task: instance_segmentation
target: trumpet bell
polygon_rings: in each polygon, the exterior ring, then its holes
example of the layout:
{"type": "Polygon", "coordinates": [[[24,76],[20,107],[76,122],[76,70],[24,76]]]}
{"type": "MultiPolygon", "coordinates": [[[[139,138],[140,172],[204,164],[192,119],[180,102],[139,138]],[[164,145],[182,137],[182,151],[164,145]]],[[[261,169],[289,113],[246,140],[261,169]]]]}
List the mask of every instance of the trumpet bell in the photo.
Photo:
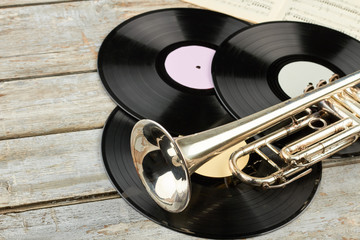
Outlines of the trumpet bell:
{"type": "Polygon", "coordinates": [[[133,158],[135,167],[142,182],[152,198],[159,206],[170,212],[180,212],[184,210],[188,204],[190,199],[191,191],[190,175],[187,168],[183,155],[171,135],[159,124],[151,120],[141,120],[133,128],[131,136],[131,151],[133,158]]]}

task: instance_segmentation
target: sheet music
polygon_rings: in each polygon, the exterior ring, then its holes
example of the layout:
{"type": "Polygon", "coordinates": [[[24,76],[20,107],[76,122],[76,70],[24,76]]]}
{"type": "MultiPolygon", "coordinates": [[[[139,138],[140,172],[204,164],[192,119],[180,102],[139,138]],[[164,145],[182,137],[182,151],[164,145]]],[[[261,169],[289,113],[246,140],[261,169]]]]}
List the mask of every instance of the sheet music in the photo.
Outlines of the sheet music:
{"type": "Polygon", "coordinates": [[[338,30],[360,40],[360,0],[183,0],[212,10],[221,12],[229,15],[256,23],[265,21],[284,20],[299,21],[317,24],[338,30]]]}
{"type": "Polygon", "coordinates": [[[246,20],[250,22],[261,22],[265,21],[276,20],[279,13],[282,9],[286,0],[183,0],[183,1],[204,7],[208,9],[228,14],[229,15],[246,20]]]}
{"type": "Polygon", "coordinates": [[[360,1],[356,0],[288,0],[282,13],[278,14],[281,20],[287,20],[307,22],[325,26],[345,33],[360,40],[360,1]]]}

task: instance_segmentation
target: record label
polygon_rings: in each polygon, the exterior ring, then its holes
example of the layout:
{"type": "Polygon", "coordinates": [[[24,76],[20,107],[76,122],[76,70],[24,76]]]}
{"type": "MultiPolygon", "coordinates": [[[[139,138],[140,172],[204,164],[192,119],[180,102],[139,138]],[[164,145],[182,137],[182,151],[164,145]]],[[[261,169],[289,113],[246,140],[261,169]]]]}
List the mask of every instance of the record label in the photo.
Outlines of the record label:
{"type": "Polygon", "coordinates": [[[297,62],[292,62],[288,64],[281,68],[278,75],[278,83],[280,87],[290,99],[298,96],[304,93],[304,89],[311,83],[315,87],[320,80],[324,80],[328,81],[334,73],[334,72],[327,68],[322,65],[315,63],[307,61],[295,61],[297,62]]]}
{"type": "Polygon", "coordinates": [[[215,53],[215,50],[211,48],[200,46],[185,46],[176,49],[169,53],[165,60],[165,63],[164,63],[167,74],[175,81],[183,86],[195,89],[213,89],[214,87],[212,78],[211,71],[212,60],[215,53]]]}

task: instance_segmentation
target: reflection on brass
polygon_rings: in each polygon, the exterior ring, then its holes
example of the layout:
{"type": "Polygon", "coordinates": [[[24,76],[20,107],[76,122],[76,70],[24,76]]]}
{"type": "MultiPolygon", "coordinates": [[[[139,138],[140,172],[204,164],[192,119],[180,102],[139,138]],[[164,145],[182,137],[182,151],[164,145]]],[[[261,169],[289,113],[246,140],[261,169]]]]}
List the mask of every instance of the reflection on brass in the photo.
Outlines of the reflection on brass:
{"type": "MultiPolygon", "coordinates": [[[[238,149],[238,146],[234,146],[225,150],[221,156],[221,157],[217,156],[212,159],[212,160],[205,163],[196,170],[195,172],[203,176],[217,178],[228,177],[232,175],[232,173],[229,167],[229,160],[231,155],[234,151],[238,149]]],[[[247,164],[249,159],[249,156],[243,156],[237,161],[237,165],[239,169],[243,169],[247,164]]],[[[239,146],[243,146],[247,143],[244,141],[239,146]]]]}
{"type": "Polygon", "coordinates": [[[358,138],[360,131],[360,93],[356,85],[360,83],[360,71],[339,79],[333,78],[329,84],[320,83],[318,88],[249,116],[216,128],[190,135],[174,138],[159,124],[151,120],[141,120],[134,126],[131,137],[131,151],[137,172],[141,180],[151,197],[164,209],[171,212],[180,212],[185,209],[191,199],[191,186],[190,177],[192,173],[208,162],[218,159],[228,159],[232,175],[244,183],[266,189],[283,187],[311,172],[310,167],[355,142],[358,138]],[[274,171],[266,176],[259,176],[243,171],[243,166],[239,167],[237,162],[253,153],[257,154],[265,164],[269,164],[274,171]],[[310,128],[314,131],[307,136],[289,143],[280,149],[275,142],[304,129],[310,128]],[[265,148],[280,157],[283,163],[279,165],[263,152],[265,148]],[[229,160],[229,152],[230,148],[232,153],[229,160]],[[246,139],[249,143],[243,144],[246,139]],[[257,139],[252,141],[248,139],[257,139]]]}

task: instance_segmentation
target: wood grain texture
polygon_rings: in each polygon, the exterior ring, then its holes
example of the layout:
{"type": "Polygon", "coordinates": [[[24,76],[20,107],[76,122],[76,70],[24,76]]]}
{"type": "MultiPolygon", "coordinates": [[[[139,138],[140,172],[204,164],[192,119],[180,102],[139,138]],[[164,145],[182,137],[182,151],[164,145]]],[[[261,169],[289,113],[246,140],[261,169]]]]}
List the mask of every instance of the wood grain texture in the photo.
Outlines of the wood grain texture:
{"type": "MultiPolygon", "coordinates": [[[[67,0],[3,0],[0,5],[0,214],[0,229],[0,239],[160,239],[195,239],[162,227],[144,218],[120,199],[108,179],[103,168],[100,153],[101,128],[115,105],[110,99],[103,88],[96,72],[96,60],[99,47],[105,36],[118,24],[135,15],[159,8],[184,7],[191,6],[178,0],[119,0],[91,0],[87,1],[67,0]]],[[[311,206],[297,219],[283,228],[259,239],[314,238],[347,239],[360,237],[359,195],[360,165],[359,158],[351,160],[348,166],[336,161],[327,162],[321,187],[311,206]]]]}
{"type": "Polygon", "coordinates": [[[0,141],[0,208],[13,207],[32,204],[39,202],[61,200],[69,198],[78,198],[84,196],[114,192],[114,190],[105,173],[100,154],[100,146],[102,130],[92,130],[90,131],[85,131],[18,139],[6,140],[0,141]]]}
{"type": "Polygon", "coordinates": [[[105,36],[116,26],[126,19],[138,14],[155,9],[177,7],[185,7],[190,5],[176,0],[156,0],[152,1],[142,0],[121,1],[117,0],[96,0],[33,6],[18,8],[6,8],[0,9],[0,80],[21,79],[29,77],[48,76],[63,73],[70,73],[96,70],[97,52],[105,36]]]}
{"type": "MultiPolygon", "coordinates": [[[[130,207],[121,199],[114,199],[89,203],[17,213],[11,213],[4,215],[0,215],[0,236],[6,239],[24,239],[31,236],[37,239],[63,239],[67,238],[78,239],[158,239],[160,235],[162,239],[195,239],[195,238],[175,232],[160,226],[148,220],[130,207]]],[[[359,206],[360,188],[358,184],[360,173],[360,164],[355,165],[324,169],[323,181],[318,193],[309,208],[296,219],[285,226],[273,232],[257,238],[258,239],[357,239],[360,235],[360,215],[359,206]],[[356,176],[351,178],[346,176],[356,176]]]]}
{"type": "Polygon", "coordinates": [[[100,81],[97,73],[88,73],[86,74],[81,74],[26,80],[21,80],[6,82],[0,82],[0,139],[6,139],[20,137],[82,130],[102,127],[110,112],[114,109],[115,105],[108,96],[100,81]]]}

